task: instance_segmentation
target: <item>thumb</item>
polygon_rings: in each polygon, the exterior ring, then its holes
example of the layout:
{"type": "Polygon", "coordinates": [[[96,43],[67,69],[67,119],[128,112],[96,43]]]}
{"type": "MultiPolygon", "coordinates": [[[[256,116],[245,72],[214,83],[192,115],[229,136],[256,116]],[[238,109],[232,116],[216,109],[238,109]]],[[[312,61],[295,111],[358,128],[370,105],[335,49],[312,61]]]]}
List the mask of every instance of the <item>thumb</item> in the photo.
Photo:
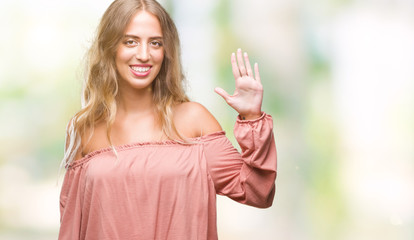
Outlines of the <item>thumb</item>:
{"type": "Polygon", "coordinates": [[[223,97],[223,98],[227,103],[230,96],[224,89],[217,87],[214,89],[216,93],[222,97],[223,97]]]}

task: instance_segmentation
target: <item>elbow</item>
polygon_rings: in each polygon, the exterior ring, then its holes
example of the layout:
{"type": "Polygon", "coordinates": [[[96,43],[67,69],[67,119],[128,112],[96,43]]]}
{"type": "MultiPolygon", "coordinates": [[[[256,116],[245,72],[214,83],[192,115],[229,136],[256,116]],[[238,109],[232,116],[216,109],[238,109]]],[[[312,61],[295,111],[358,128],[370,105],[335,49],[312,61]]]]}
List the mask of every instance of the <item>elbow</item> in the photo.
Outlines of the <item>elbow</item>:
{"type": "Polygon", "coordinates": [[[262,205],[257,206],[257,208],[264,209],[270,208],[272,206],[272,202],[267,203],[262,205]]]}
{"type": "Polygon", "coordinates": [[[276,187],[275,185],[276,173],[272,173],[270,177],[268,175],[266,181],[264,179],[260,179],[263,181],[258,181],[256,182],[261,182],[263,184],[257,185],[257,184],[249,186],[250,187],[249,191],[253,197],[252,200],[254,199],[254,205],[252,204],[254,207],[261,208],[268,208],[272,206],[275,194],[276,187]]]}
{"type": "Polygon", "coordinates": [[[275,187],[273,184],[273,187],[269,194],[265,197],[261,198],[264,200],[258,203],[256,207],[264,209],[269,208],[273,205],[274,195],[275,197],[275,187]]]}
{"type": "Polygon", "coordinates": [[[254,207],[263,209],[271,207],[273,203],[275,192],[275,188],[273,185],[273,188],[266,194],[261,194],[257,192],[249,192],[251,191],[243,192],[238,194],[230,195],[220,193],[218,194],[225,195],[226,195],[235,201],[239,202],[240,203],[254,207]]]}
{"type": "Polygon", "coordinates": [[[275,185],[273,185],[273,187],[265,194],[260,194],[250,195],[252,196],[256,196],[250,198],[250,201],[246,201],[246,204],[251,206],[254,207],[263,209],[270,208],[273,204],[273,202],[275,194],[275,185]]]}

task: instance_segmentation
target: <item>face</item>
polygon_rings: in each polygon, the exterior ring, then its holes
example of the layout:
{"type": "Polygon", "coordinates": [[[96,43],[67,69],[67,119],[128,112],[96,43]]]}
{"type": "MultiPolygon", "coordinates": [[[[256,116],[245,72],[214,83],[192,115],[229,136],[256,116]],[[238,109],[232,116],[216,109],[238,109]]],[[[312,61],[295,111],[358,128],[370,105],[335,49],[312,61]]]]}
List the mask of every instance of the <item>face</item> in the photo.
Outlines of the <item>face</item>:
{"type": "Polygon", "coordinates": [[[144,90],[150,88],[151,84],[158,74],[161,68],[164,57],[163,37],[160,22],[154,15],[145,11],[141,11],[134,15],[130,22],[127,26],[122,40],[117,49],[115,61],[120,80],[119,85],[121,91],[126,88],[129,89],[144,90]]]}

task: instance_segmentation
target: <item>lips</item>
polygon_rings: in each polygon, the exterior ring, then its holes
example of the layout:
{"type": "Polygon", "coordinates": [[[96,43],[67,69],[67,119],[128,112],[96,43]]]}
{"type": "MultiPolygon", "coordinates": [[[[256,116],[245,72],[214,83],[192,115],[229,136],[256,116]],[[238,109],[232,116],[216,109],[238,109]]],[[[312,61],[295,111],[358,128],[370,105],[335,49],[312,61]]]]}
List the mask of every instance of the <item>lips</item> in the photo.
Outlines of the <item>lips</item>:
{"type": "Polygon", "coordinates": [[[142,64],[138,65],[131,65],[130,68],[132,73],[136,76],[140,77],[144,77],[148,75],[149,75],[150,71],[152,66],[147,64],[142,64]]]}

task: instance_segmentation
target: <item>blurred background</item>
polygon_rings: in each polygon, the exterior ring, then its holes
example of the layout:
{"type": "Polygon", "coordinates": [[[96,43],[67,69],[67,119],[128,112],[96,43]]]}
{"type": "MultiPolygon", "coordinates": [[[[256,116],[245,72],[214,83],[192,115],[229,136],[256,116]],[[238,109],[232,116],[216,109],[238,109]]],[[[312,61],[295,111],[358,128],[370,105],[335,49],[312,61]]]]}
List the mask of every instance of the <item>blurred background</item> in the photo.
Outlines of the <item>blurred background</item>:
{"type": "MultiPolygon", "coordinates": [[[[218,226],[220,239],[231,240],[273,239],[294,240],[356,240],[414,239],[414,0],[315,0],[311,1],[271,0],[165,0],[161,2],[175,20],[181,36],[183,64],[188,81],[188,92],[192,99],[205,105],[214,114],[233,141],[232,130],[236,115],[213,90],[218,85],[230,92],[234,90],[234,80],[231,72],[230,55],[239,47],[248,52],[253,62],[258,62],[265,91],[263,110],[273,116],[278,152],[278,169],[277,192],[273,206],[268,209],[257,209],[236,203],[224,197],[218,197],[218,226]]],[[[0,239],[15,240],[27,239],[56,240],[59,226],[59,195],[64,171],[57,175],[63,153],[65,127],[69,119],[79,109],[83,57],[90,44],[100,17],[112,1],[108,0],[68,1],[40,0],[0,0],[0,239]]]]}

